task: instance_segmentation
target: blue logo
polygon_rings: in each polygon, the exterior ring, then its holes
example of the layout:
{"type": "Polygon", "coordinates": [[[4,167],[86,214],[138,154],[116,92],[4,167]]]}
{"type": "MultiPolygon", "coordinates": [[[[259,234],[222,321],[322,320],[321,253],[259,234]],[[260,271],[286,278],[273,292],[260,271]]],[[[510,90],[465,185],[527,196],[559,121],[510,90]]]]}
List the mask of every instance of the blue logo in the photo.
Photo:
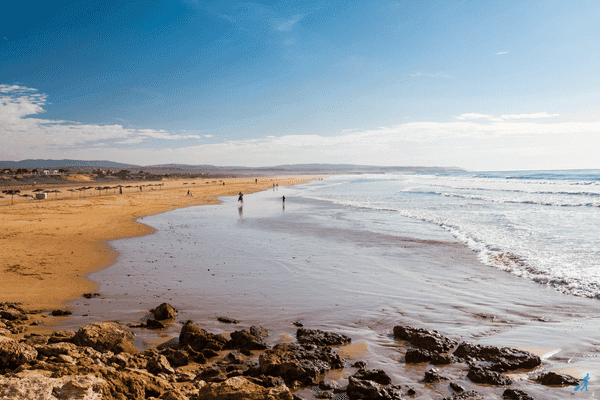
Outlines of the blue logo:
{"type": "Polygon", "coordinates": [[[580,385],[575,387],[574,390],[575,391],[581,390],[582,392],[585,387],[585,391],[588,391],[587,384],[587,383],[590,378],[589,372],[583,379],[583,381],[580,385]]]}

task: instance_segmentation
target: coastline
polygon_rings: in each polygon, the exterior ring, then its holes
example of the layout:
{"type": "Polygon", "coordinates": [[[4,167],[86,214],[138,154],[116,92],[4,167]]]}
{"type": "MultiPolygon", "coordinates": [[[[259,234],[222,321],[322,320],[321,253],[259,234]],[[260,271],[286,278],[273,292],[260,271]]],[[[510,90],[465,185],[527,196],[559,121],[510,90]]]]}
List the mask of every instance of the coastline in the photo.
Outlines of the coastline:
{"type": "Polygon", "coordinates": [[[147,235],[153,233],[154,229],[136,220],[147,216],[154,215],[181,208],[219,203],[218,197],[235,195],[239,192],[252,193],[272,188],[274,184],[284,186],[309,182],[314,177],[285,177],[281,178],[259,178],[256,184],[254,178],[231,178],[208,182],[204,179],[166,180],[161,188],[146,188],[142,191],[131,191],[120,194],[109,194],[80,197],[66,197],[41,201],[18,202],[0,209],[0,221],[5,233],[0,238],[0,244],[3,250],[3,264],[0,268],[0,279],[3,283],[3,289],[0,293],[0,302],[20,302],[28,310],[39,309],[47,311],[58,308],[87,292],[93,292],[98,284],[87,278],[89,274],[107,267],[115,261],[117,254],[108,243],[113,240],[147,235]],[[194,197],[187,196],[187,190],[191,191],[194,197]]]}

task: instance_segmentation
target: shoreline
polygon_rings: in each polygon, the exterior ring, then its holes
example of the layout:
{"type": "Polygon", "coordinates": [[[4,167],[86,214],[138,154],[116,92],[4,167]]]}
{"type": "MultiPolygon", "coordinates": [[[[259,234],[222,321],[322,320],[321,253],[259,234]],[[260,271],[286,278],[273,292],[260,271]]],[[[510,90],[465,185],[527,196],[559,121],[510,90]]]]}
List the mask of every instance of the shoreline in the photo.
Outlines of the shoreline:
{"type": "Polygon", "coordinates": [[[0,267],[0,279],[3,283],[0,302],[20,302],[26,310],[40,309],[46,311],[62,307],[87,292],[93,292],[99,285],[88,278],[90,274],[112,265],[118,255],[107,242],[114,240],[148,235],[154,232],[154,228],[139,222],[140,218],[191,206],[219,204],[218,197],[235,195],[239,192],[252,193],[272,188],[274,184],[283,186],[304,183],[316,178],[306,177],[258,178],[257,184],[254,178],[229,178],[209,182],[201,178],[162,181],[165,185],[157,189],[153,188],[121,194],[111,194],[55,199],[50,196],[47,200],[20,202],[0,208],[0,224],[6,229],[0,240],[4,252],[3,263],[0,267]],[[186,196],[189,189],[194,197],[186,196]]]}

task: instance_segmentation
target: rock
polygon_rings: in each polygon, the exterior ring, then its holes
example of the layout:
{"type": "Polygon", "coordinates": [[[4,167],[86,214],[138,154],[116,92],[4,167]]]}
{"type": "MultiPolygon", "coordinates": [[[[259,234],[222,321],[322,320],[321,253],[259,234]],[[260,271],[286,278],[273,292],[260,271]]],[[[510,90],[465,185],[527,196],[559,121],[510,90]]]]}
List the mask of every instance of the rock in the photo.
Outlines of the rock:
{"type": "Polygon", "coordinates": [[[57,331],[53,332],[51,336],[48,339],[48,343],[70,342],[72,342],[73,339],[75,335],[74,331],[67,330],[63,330],[61,331],[57,331]]]}
{"type": "Polygon", "coordinates": [[[456,361],[454,357],[450,356],[442,355],[435,351],[431,351],[423,349],[411,349],[406,352],[405,357],[405,363],[416,363],[429,362],[435,365],[443,365],[452,363],[456,361]]]}
{"type": "Polygon", "coordinates": [[[278,344],[272,349],[266,351],[259,356],[260,374],[282,377],[286,383],[290,384],[295,381],[299,381],[306,385],[311,385],[315,383],[317,376],[326,372],[332,369],[343,367],[343,361],[339,355],[333,353],[330,347],[305,346],[287,343],[289,344],[278,344]]]}
{"type": "Polygon", "coordinates": [[[14,369],[23,364],[32,362],[37,358],[38,352],[32,347],[26,344],[20,343],[13,339],[4,336],[0,336],[0,370],[5,369],[14,369]]]}
{"type": "Polygon", "coordinates": [[[351,341],[351,338],[346,335],[328,332],[323,331],[315,329],[307,329],[301,328],[297,330],[296,337],[299,343],[306,344],[312,344],[320,346],[325,346],[340,345],[352,342],[351,341]]]}
{"type": "Polygon", "coordinates": [[[360,399],[365,400],[400,400],[401,398],[400,394],[396,387],[390,384],[382,384],[369,379],[360,379],[363,377],[372,377],[377,379],[381,382],[386,382],[389,380],[389,376],[380,370],[367,371],[361,370],[349,378],[349,382],[346,393],[350,400],[356,400],[360,399]]]}
{"type": "Polygon", "coordinates": [[[146,321],[145,326],[148,329],[162,329],[167,328],[167,326],[157,320],[153,320],[151,319],[146,321]]]}
{"type": "Polygon", "coordinates": [[[356,362],[351,365],[351,366],[355,368],[364,369],[366,366],[367,365],[366,362],[362,361],[356,361],[356,362]]]}
{"type": "Polygon", "coordinates": [[[352,375],[355,379],[362,380],[369,380],[380,384],[385,386],[391,384],[391,379],[384,371],[379,369],[373,370],[361,370],[357,371],[354,375],[352,375]]]}
{"type": "Polygon", "coordinates": [[[99,370],[107,383],[107,388],[105,392],[105,398],[109,399],[128,400],[144,400],[148,397],[159,397],[164,391],[175,389],[169,382],[146,371],[130,368],[124,370],[104,369],[99,370]]]}
{"type": "Polygon", "coordinates": [[[468,342],[462,342],[454,352],[455,356],[463,359],[472,358],[489,362],[493,364],[490,369],[501,372],[518,369],[531,369],[540,365],[541,361],[540,357],[526,351],[519,350],[506,347],[501,348],[490,346],[474,345],[468,342]]]}
{"type": "Polygon", "coordinates": [[[11,331],[7,329],[1,328],[0,329],[0,336],[9,336],[11,335],[11,331]]]}
{"type": "Polygon", "coordinates": [[[36,346],[35,348],[39,354],[48,357],[58,356],[59,354],[70,355],[78,354],[77,346],[71,343],[61,342],[63,343],[56,343],[44,345],[36,346]]]}
{"type": "Polygon", "coordinates": [[[543,373],[538,376],[536,380],[544,385],[555,386],[576,386],[580,384],[580,380],[577,379],[568,375],[551,372],[546,372],[548,373],[543,373]]]}
{"type": "Polygon", "coordinates": [[[110,351],[117,354],[124,351],[134,355],[138,351],[133,344],[134,337],[131,333],[123,328],[119,324],[112,322],[101,322],[84,326],[79,329],[73,338],[73,342],[79,346],[87,346],[101,352],[110,351]]]}
{"type": "Polygon", "coordinates": [[[463,391],[465,392],[458,393],[454,393],[452,397],[441,399],[444,400],[486,400],[490,399],[490,397],[484,396],[479,393],[475,391],[463,391]]]}
{"type": "Polygon", "coordinates": [[[436,369],[432,369],[430,370],[425,372],[423,382],[426,383],[433,383],[442,381],[446,380],[450,380],[449,379],[439,374],[437,370],[436,369]]]}
{"type": "Polygon", "coordinates": [[[459,384],[455,383],[456,382],[451,382],[449,385],[450,389],[456,393],[461,393],[465,391],[465,388],[459,384]]]}
{"type": "Polygon", "coordinates": [[[490,385],[503,386],[512,384],[512,380],[509,378],[504,376],[499,373],[480,366],[475,365],[471,365],[467,377],[470,380],[475,383],[490,384],[490,385]]]}
{"type": "Polygon", "coordinates": [[[191,398],[194,400],[293,400],[292,394],[286,386],[273,387],[269,388],[255,384],[244,377],[237,376],[218,383],[209,383],[201,387],[197,396],[191,398]]]}
{"type": "Polygon", "coordinates": [[[84,293],[82,296],[85,298],[89,299],[94,298],[100,297],[102,295],[99,293],[84,293]]]}
{"type": "Polygon", "coordinates": [[[394,336],[399,339],[407,341],[415,347],[443,353],[448,351],[458,343],[454,340],[446,337],[440,334],[436,331],[430,331],[420,328],[415,328],[408,326],[395,326],[393,330],[394,336]]]}
{"type": "Polygon", "coordinates": [[[535,400],[525,392],[521,390],[517,389],[506,389],[503,393],[503,398],[509,400],[535,400]]]}
{"type": "Polygon", "coordinates": [[[217,320],[224,323],[237,324],[239,323],[239,321],[232,318],[226,317],[218,317],[217,320]]]}
{"type": "Polygon", "coordinates": [[[65,316],[72,315],[72,312],[68,310],[53,310],[51,313],[52,316],[65,316]]]}
{"type": "Polygon", "coordinates": [[[15,309],[2,309],[4,310],[0,310],[0,318],[10,321],[26,320],[27,319],[27,315],[23,312],[15,309]]]}
{"type": "Polygon", "coordinates": [[[236,348],[240,349],[257,350],[264,350],[268,348],[260,335],[260,331],[255,331],[256,335],[252,334],[252,333],[245,330],[231,332],[230,338],[232,339],[228,342],[227,347],[232,349],[236,348]]]}
{"type": "Polygon", "coordinates": [[[163,355],[156,355],[149,359],[147,365],[147,370],[151,373],[155,375],[162,373],[170,374],[174,374],[175,370],[171,366],[167,358],[163,355]]]}
{"type": "Polygon", "coordinates": [[[162,351],[162,354],[166,356],[167,359],[172,366],[177,367],[188,365],[198,354],[191,349],[192,354],[188,351],[183,349],[179,350],[169,348],[162,351]]]}
{"type": "Polygon", "coordinates": [[[334,395],[333,394],[332,392],[328,391],[317,391],[314,396],[318,399],[332,399],[334,395]]]}
{"type": "Polygon", "coordinates": [[[297,327],[302,327],[304,326],[302,322],[298,321],[294,321],[296,322],[291,323],[297,327]]]}
{"type": "Polygon", "coordinates": [[[185,325],[182,328],[179,338],[179,344],[180,348],[189,345],[194,351],[201,352],[204,350],[221,350],[227,342],[224,336],[209,333],[203,329],[196,326],[191,321],[187,321],[185,325]]]}
{"type": "Polygon", "coordinates": [[[188,397],[184,395],[177,389],[173,389],[165,392],[158,398],[161,400],[188,400],[188,397]]]}
{"type": "Polygon", "coordinates": [[[173,319],[178,315],[178,311],[173,307],[167,303],[163,303],[151,311],[154,315],[156,320],[162,320],[173,319]]]}
{"type": "Polygon", "coordinates": [[[51,372],[35,370],[33,371],[22,371],[11,377],[0,376],[0,399],[25,400],[38,399],[42,400],[63,399],[98,400],[102,399],[102,394],[106,384],[104,380],[90,374],[83,376],[65,376],[58,378],[50,378],[51,372]]]}

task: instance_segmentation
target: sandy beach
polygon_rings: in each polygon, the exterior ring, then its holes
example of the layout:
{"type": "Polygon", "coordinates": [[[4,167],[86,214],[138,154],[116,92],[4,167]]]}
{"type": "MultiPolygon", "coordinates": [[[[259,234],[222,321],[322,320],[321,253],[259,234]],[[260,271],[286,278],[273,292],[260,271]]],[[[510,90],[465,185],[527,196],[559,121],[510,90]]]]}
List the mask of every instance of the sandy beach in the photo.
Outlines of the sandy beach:
{"type": "MultiPolygon", "coordinates": [[[[120,238],[141,236],[152,233],[154,229],[135,221],[141,217],[158,214],[179,208],[219,203],[218,197],[235,195],[239,192],[250,193],[272,188],[274,184],[281,186],[303,183],[313,179],[308,177],[264,178],[232,178],[219,180],[191,179],[162,181],[163,186],[154,186],[157,182],[127,182],[122,185],[149,185],[142,188],[128,188],[121,194],[110,192],[99,195],[92,190],[85,195],[66,192],[70,188],[79,187],[82,183],[53,187],[62,194],[49,194],[48,199],[39,201],[16,198],[13,206],[10,197],[0,199],[0,223],[2,230],[0,237],[1,258],[0,279],[2,286],[0,293],[0,302],[21,302],[26,309],[38,309],[49,310],[58,308],[84,293],[94,291],[98,284],[85,277],[90,273],[111,265],[117,255],[106,242],[120,238]],[[187,195],[188,189],[194,197],[187,195]]],[[[28,193],[35,188],[18,187],[22,193],[28,193]]]]}

